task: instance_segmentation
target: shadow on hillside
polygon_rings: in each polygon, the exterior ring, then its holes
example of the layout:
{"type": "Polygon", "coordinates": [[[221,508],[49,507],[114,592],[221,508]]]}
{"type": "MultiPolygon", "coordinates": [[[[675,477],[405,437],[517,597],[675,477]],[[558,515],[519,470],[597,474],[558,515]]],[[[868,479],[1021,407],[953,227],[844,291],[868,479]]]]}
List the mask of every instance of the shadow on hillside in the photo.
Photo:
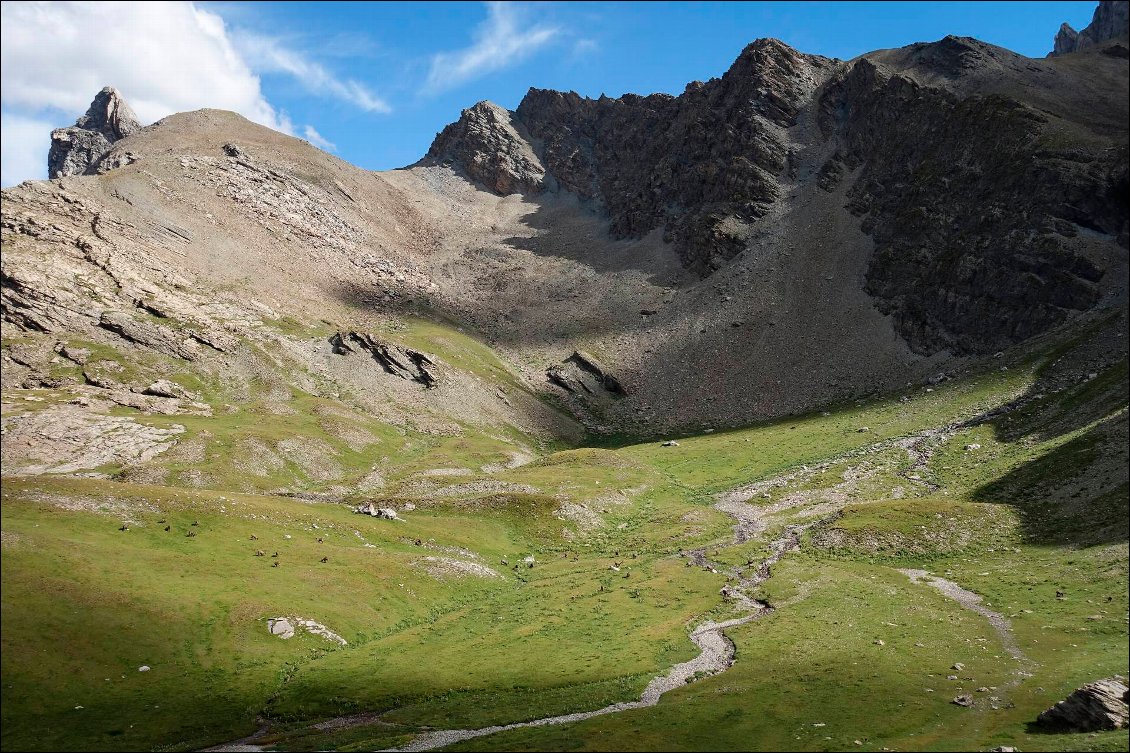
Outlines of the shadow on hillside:
{"type": "MultiPolygon", "coordinates": [[[[424,291],[410,279],[375,279],[362,274],[328,291],[350,307],[396,315],[420,316],[471,328],[493,343],[518,346],[550,346],[563,339],[613,337],[648,324],[647,316],[640,312],[660,309],[671,291],[697,284],[700,278],[684,269],[674,248],[664,242],[658,229],[641,239],[614,240],[609,234],[609,221],[596,210],[567,193],[548,193],[532,197],[508,197],[505,202],[521,202],[519,227],[501,227],[496,237],[478,238],[456,249],[454,259],[446,253],[418,258],[419,273],[439,283],[439,290],[424,291]]],[[[512,203],[499,215],[514,217],[512,203]]]]}
{"type": "Polygon", "coordinates": [[[684,268],[674,247],[662,240],[662,228],[658,227],[644,237],[635,239],[614,239],[609,232],[609,221],[595,209],[584,204],[570,194],[550,194],[526,200],[538,207],[524,218],[524,223],[534,232],[527,236],[513,236],[503,239],[507,245],[544,257],[554,257],[581,264],[600,274],[642,273],[648,283],[661,287],[676,287],[696,283],[699,278],[684,268]]]}
{"type": "Polygon", "coordinates": [[[1007,504],[1017,511],[1025,539],[1032,543],[1085,546],[1123,542],[1130,539],[1130,487],[1127,480],[1127,415],[1125,411],[1117,416],[1110,417],[1080,436],[1022,465],[993,482],[976,489],[975,496],[979,501],[1007,504]]]}
{"type": "Polygon", "coordinates": [[[1130,446],[1127,407],[1130,402],[1125,332],[1126,310],[1093,323],[1073,338],[1051,351],[1034,384],[1019,398],[968,425],[990,424],[998,441],[1008,443],[1046,442],[1089,427],[1080,435],[1019,466],[998,479],[975,490],[975,498],[986,502],[1007,504],[1017,510],[1025,538],[1033,543],[1085,546],[1130,540],[1130,446]]]}

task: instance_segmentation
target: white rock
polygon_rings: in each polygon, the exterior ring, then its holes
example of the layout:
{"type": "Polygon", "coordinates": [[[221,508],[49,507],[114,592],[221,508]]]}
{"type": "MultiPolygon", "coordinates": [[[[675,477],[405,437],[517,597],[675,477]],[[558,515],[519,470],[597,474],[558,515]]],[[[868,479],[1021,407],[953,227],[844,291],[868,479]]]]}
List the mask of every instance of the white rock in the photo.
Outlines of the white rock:
{"type": "Polygon", "coordinates": [[[276,635],[284,639],[292,638],[295,634],[294,627],[288,619],[284,617],[272,618],[267,620],[269,632],[273,635],[276,635]]]}

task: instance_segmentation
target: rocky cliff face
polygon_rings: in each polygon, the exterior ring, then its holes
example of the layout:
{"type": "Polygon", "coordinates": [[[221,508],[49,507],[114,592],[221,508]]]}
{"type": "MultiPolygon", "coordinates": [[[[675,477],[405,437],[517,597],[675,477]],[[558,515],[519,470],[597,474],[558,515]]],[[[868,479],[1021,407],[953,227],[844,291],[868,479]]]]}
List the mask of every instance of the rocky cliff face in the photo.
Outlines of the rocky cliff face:
{"type": "Polygon", "coordinates": [[[987,352],[1046,330],[1098,302],[1102,270],[1069,242],[1081,233],[1098,233],[1126,244],[1126,151],[1063,132],[1056,115],[1000,94],[965,96],[948,88],[917,83],[923,73],[946,77],[974,76],[984,67],[1028,66],[1026,59],[972,39],[949,37],[937,43],[907,48],[917,76],[901,74],[865,58],[831,80],[820,103],[821,127],[838,148],[821,172],[832,176],[851,171],[857,176],[849,190],[847,208],[862,220],[862,229],[873,237],[876,246],[867,271],[866,288],[882,312],[894,315],[898,331],[920,352],[987,352]]]}
{"type": "Polygon", "coordinates": [[[140,130],[141,126],[135,114],[116,89],[106,86],[95,97],[86,113],[78,119],[73,127],[56,129],[52,133],[52,143],[48,158],[48,173],[50,178],[90,173],[111,148],[115,142],[140,130]]]}
{"type": "Polygon", "coordinates": [[[742,251],[749,225],[765,215],[780,195],[780,177],[789,170],[789,144],[784,132],[794,125],[802,104],[835,63],[819,56],[803,55],[776,40],[758,40],[747,47],[721,79],[691,83],[681,96],[658,95],[592,99],[544,90],[531,90],[519,106],[516,116],[542,145],[541,153],[548,172],[566,189],[598,203],[607,212],[613,237],[640,237],[658,228],[677,248],[686,265],[706,276],[742,251]]]}
{"type": "Polygon", "coordinates": [[[1130,3],[1125,0],[1102,0],[1095,11],[1091,24],[1081,31],[1076,31],[1067,23],[1062,24],[1054,40],[1054,49],[1048,56],[1061,55],[1085,49],[1110,40],[1115,40],[1127,37],[1130,32],[1130,3]]]}
{"type": "MultiPolygon", "coordinates": [[[[875,244],[864,283],[878,310],[893,317],[895,327],[916,352],[987,353],[1044,331],[1097,304],[1104,269],[1074,242],[1081,234],[1106,237],[1127,246],[1125,96],[1111,80],[1083,82],[1077,70],[1055,68],[969,38],[948,37],[940,41],[870,54],[849,64],[800,53],[773,39],[750,44],[721,78],[689,85],[683,94],[592,98],[532,88],[512,115],[479,104],[441,134],[429,155],[445,155],[470,177],[499,193],[567,191],[605,214],[612,238],[640,238],[659,229],[687,268],[706,278],[745,253],[761,253],[768,238],[779,238],[779,218],[812,201],[840,201],[875,244]],[[814,183],[829,195],[824,199],[802,199],[814,183]]],[[[1096,16],[1096,39],[1118,24],[1119,4],[1105,3],[1096,16]]],[[[1124,63],[1093,60],[1105,74],[1124,63]]]]}
{"type": "Polygon", "coordinates": [[[802,104],[835,63],[827,58],[802,54],[776,40],[764,39],[750,44],[721,79],[691,83],[679,98],[663,94],[590,99],[571,93],[531,89],[513,115],[485,102],[473,107],[438,136],[427,157],[434,162],[445,156],[461,166],[469,177],[500,193],[536,193],[546,187],[564,189],[602,208],[608,215],[613,238],[639,238],[658,228],[676,245],[686,265],[706,275],[742,251],[748,225],[764,215],[779,195],[778,175],[788,170],[789,149],[783,132],[794,125],[802,104]]]}

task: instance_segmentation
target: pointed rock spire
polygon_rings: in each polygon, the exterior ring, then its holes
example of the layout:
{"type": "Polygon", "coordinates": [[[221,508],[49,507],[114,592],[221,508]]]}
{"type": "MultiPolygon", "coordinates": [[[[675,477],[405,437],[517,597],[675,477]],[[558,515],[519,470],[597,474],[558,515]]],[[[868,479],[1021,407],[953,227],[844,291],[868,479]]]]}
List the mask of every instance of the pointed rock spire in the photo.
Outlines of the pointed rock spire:
{"type": "Polygon", "coordinates": [[[463,111],[459,120],[449,125],[437,135],[422,164],[456,164],[472,179],[501,195],[516,193],[536,194],[544,189],[545,169],[538,158],[522,128],[511,112],[489,101],[483,101],[463,111]]]}
{"type": "Polygon", "coordinates": [[[1091,24],[1079,32],[1066,23],[1062,24],[1054,40],[1054,49],[1048,56],[1060,55],[1078,51],[1114,39],[1126,37],[1130,34],[1130,2],[1126,0],[1101,0],[1096,8],[1091,24]]]}
{"type": "Polygon", "coordinates": [[[135,114],[118,91],[111,87],[105,87],[96,96],[85,114],[78,119],[73,127],[56,129],[52,133],[52,143],[48,158],[48,173],[50,178],[85,174],[89,172],[117,141],[139,130],[141,126],[135,114]]]}

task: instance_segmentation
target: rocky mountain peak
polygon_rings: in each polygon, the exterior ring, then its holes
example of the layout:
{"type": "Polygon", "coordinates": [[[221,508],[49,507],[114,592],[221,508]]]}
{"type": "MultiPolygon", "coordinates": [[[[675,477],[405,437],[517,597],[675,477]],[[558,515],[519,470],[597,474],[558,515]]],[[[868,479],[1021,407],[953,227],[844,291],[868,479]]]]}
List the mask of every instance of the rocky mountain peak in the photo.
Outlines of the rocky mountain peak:
{"type": "Polygon", "coordinates": [[[914,63],[920,67],[933,72],[949,76],[959,76],[965,73],[986,67],[996,58],[998,53],[1004,51],[973,38],[949,35],[938,41],[912,45],[914,63]]]}
{"type": "Polygon", "coordinates": [[[1054,48],[1049,57],[1078,51],[1111,40],[1130,36],[1130,3],[1126,0],[1102,0],[1096,9],[1090,24],[1081,31],[1076,31],[1067,23],[1062,24],[1054,40],[1054,48]]]}
{"type": "Polygon", "coordinates": [[[810,59],[828,60],[819,56],[802,53],[776,38],[760,38],[748,44],[741,52],[722,78],[748,75],[763,76],[769,71],[785,75],[791,75],[803,71],[810,59]]]}
{"type": "Polygon", "coordinates": [[[97,94],[85,114],[76,121],[76,127],[100,132],[109,139],[117,140],[130,135],[141,128],[136,115],[118,90],[112,87],[106,86],[97,94]]]}
{"type": "Polygon", "coordinates": [[[608,217],[613,238],[638,238],[660,228],[666,240],[674,243],[686,266],[706,275],[742,250],[747,223],[764,214],[778,196],[777,176],[787,169],[787,148],[779,131],[794,126],[801,104],[837,64],[830,59],[800,53],[777,39],[759,39],[746,47],[723,77],[689,85],[680,97],[664,93],[591,98],[572,93],[531,88],[512,116],[530,139],[547,174],[545,185],[569,191],[603,211],[608,217]]]}
{"type": "Polygon", "coordinates": [[[542,190],[545,170],[531,146],[522,127],[509,111],[489,101],[482,101],[462,111],[459,120],[447,126],[437,136],[421,164],[457,164],[464,170],[468,177],[502,195],[513,193],[536,193],[542,190]]]}
{"type": "Polygon", "coordinates": [[[803,54],[777,39],[763,38],[748,44],[720,80],[722,87],[737,96],[751,98],[760,114],[780,127],[790,127],[795,124],[799,103],[807,92],[811,91],[836,62],[823,56],[803,54]]]}
{"type": "Polygon", "coordinates": [[[48,173],[50,178],[86,174],[92,170],[115,142],[132,134],[141,129],[141,125],[132,109],[116,88],[106,86],[96,95],[86,113],[77,120],[74,126],[57,129],[52,132],[52,144],[48,158],[48,173]]]}

